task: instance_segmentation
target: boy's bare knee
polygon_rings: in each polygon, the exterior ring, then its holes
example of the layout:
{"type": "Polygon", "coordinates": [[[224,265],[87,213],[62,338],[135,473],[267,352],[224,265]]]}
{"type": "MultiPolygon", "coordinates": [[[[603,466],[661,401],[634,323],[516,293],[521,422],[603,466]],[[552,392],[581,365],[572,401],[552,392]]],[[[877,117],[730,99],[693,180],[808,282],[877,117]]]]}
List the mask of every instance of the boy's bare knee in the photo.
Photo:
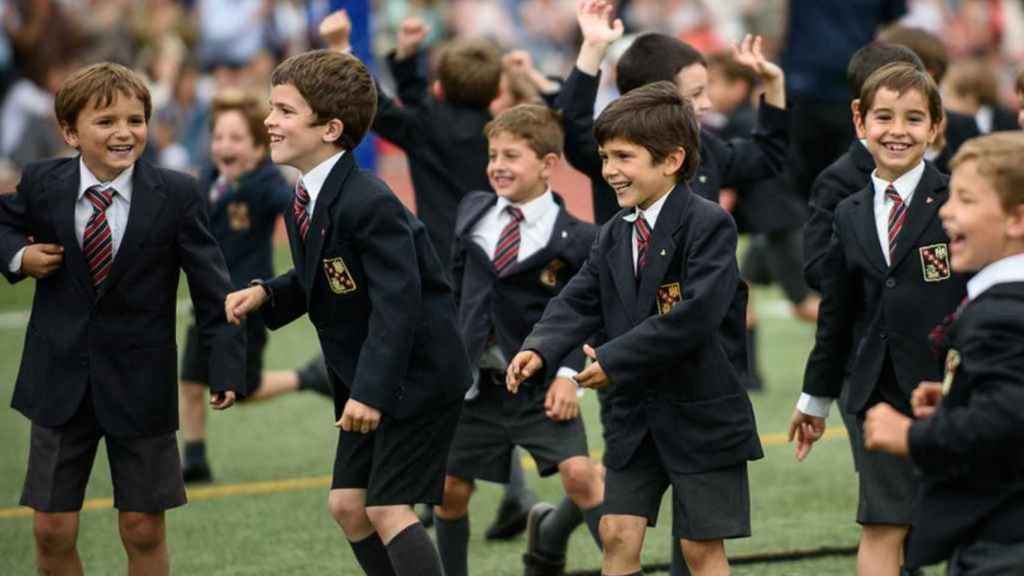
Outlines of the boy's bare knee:
{"type": "Polygon", "coordinates": [[[589,458],[582,457],[568,459],[559,466],[562,483],[567,495],[578,505],[595,504],[594,499],[600,501],[600,495],[594,493],[598,490],[596,486],[598,479],[597,472],[589,458]]]}
{"type": "Polygon", "coordinates": [[[682,550],[687,563],[693,572],[699,574],[714,574],[721,573],[722,567],[728,574],[728,562],[725,555],[724,546],[722,540],[700,541],[686,540],[682,541],[682,550]]]}
{"type": "Polygon", "coordinates": [[[58,555],[69,551],[75,547],[77,537],[78,521],[78,514],[61,514],[35,513],[33,531],[36,544],[40,552],[45,555],[58,555]]]}
{"type": "Polygon", "coordinates": [[[161,546],[165,539],[165,524],[163,514],[152,514],[133,512],[120,512],[119,517],[119,527],[122,540],[126,547],[136,551],[145,553],[161,546]]]}
{"type": "Polygon", "coordinates": [[[606,554],[618,558],[639,558],[642,545],[646,520],[642,518],[627,517],[612,515],[606,515],[601,518],[599,526],[599,531],[604,549],[606,554]]]}
{"type": "Polygon", "coordinates": [[[473,483],[451,475],[445,477],[445,484],[443,502],[441,506],[435,507],[435,511],[441,518],[449,520],[457,519],[465,516],[468,512],[468,507],[474,487],[473,483]]]}
{"type": "Polygon", "coordinates": [[[347,530],[368,524],[365,502],[365,497],[353,491],[343,490],[332,490],[329,495],[328,506],[330,513],[337,523],[347,530]]]}

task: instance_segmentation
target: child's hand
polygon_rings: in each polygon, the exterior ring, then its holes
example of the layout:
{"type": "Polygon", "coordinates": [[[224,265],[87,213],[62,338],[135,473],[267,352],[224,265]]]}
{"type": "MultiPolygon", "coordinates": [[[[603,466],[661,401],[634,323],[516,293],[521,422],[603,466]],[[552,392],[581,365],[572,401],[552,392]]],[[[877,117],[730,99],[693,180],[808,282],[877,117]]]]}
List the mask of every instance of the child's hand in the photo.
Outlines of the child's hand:
{"type": "Polygon", "coordinates": [[[922,381],[915,389],[912,394],[911,401],[911,405],[915,419],[923,419],[932,416],[941,403],[943,396],[943,384],[940,382],[922,381]]]}
{"type": "Polygon", "coordinates": [[[211,393],[210,402],[211,407],[215,410],[224,410],[232,406],[236,400],[236,392],[228,390],[230,391],[211,393]]]}
{"type": "Polygon", "coordinates": [[[397,35],[397,43],[395,56],[396,60],[404,60],[416,54],[432,29],[420,18],[413,17],[405,19],[401,23],[397,35]]]}
{"type": "Polygon", "coordinates": [[[547,417],[555,421],[565,421],[575,419],[579,414],[579,405],[576,383],[566,378],[556,378],[549,387],[545,397],[545,412],[547,417]]]}
{"type": "Polygon", "coordinates": [[[584,344],[583,350],[587,357],[591,359],[592,363],[576,376],[575,380],[578,385],[585,388],[602,389],[608,386],[609,382],[608,376],[598,361],[596,352],[589,344],[584,344]]]}
{"type": "Polygon", "coordinates": [[[29,244],[22,255],[21,273],[38,279],[48,277],[58,270],[63,262],[63,247],[56,244],[29,244]]]}
{"type": "Polygon", "coordinates": [[[337,421],[335,425],[346,431],[366,434],[377,429],[381,418],[381,412],[372,407],[350,398],[345,404],[341,418],[337,421]]]}
{"type": "Polygon", "coordinates": [[[785,108],[785,96],[784,73],[780,67],[765,58],[762,51],[762,36],[753,37],[748,33],[738,47],[733,43],[732,48],[732,54],[735,61],[739,64],[755,72],[765,84],[765,102],[779,108],[785,108]]]}
{"type": "Polygon", "coordinates": [[[267,299],[266,289],[261,286],[251,286],[251,287],[228,294],[225,300],[225,313],[228,322],[234,325],[239,325],[244,318],[251,312],[258,310],[264,305],[267,299]]]}
{"type": "Polygon", "coordinates": [[[610,20],[613,10],[612,4],[606,0],[577,0],[577,19],[582,33],[583,39],[576,65],[579,70],[591,76],[595,76],[598,72],[602,61],[610,44],[622,37],[624,29],[621,19],[610,20]]]}
{"type": "Polygon", "coordinates": [[[868,410],[864,423],[864,440],[866,449],[881,451],[905,458],[909,455],[908,437],[912,419],[899,412],[887,403],[880,403],[868,410]]]}
{"type": "Polygon", "coordinates": [[[823,436],[825,429],[825,419],[820,417],[813,416],[803,413],[795,409],[789,426],[788,437],[789,442],[797,441],[796,451],[795,454],[798,461],[803,461],[811,451],[814,442],[818,441],[823,436]]]}
{"type": "Polygon", "coordinates": [[[541,356],[532,350],[526,350],[518,353],[509,364],[506,374],[506,384],[508,391],[514,394],[517,393],[519,385],[538,371],[543,368],[543,360],[541,356]]]}
{"type": "Polygon", "coordinates": [[[319,28],[319,33],[321,38],[330,50],[340,52],[349,52],[351,49],[350,42],[351,26],[351,21],[346,11],[342,9],[334,12],[325,17],[321,22],[319,28]]]}

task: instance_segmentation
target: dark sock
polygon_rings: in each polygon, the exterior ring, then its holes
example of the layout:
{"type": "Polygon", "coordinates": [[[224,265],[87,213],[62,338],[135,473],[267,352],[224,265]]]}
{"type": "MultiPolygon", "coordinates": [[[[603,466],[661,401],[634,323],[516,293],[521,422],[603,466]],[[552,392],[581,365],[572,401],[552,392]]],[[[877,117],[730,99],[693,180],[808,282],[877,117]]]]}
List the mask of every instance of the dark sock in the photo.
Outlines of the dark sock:
{"type": "Polygon", "coordinates": [[[509,501],[528,500],[534,498],[527,485],[524,472],[522,467],[520,450],[516,448],[512,450],[510,465],[510,478],[505,490],[503,501],[509,501]]]}
{"type": "Polygon", "coordinates": [[[690,572],[684,558],[681,549],[680,540],[670,536],[671,547],[672,551],[670,574],[670,576],[690,576],[690,572]]]}
{"type": "Polygon", "coordinates": [[[446,576],[468,576],[468,546],[470,530],[468,515],[455,519],[448,520],[434,514],[434,524],[437,547],[446,576]]]}
{"type": "Polygon", "coordinates": [[[395,576],[395,571],[391,563],[387,550],[378,534],[375,532],[366,538],[357,542],[349,542],[357,561],[365,573],[369,576],[395,576]]]}
{"type": "Polygon", "coordinates": [[[386,547],[396,576],[445,576],[438,553],[425,528],[418,522],[409,526],[394,537],[386,547]]]}
{"type": "Polygon", "coordinates": [[[204,439],[195,441],[186,441],[184,447],[184,467],[188,468],[207,465],[206,456],[206,448],[204,439]]]}
{"type": "Polygon", "coordinates": [[[598,505],[588,510],[582,510],[582,517],[596,544],[599,550],[603,550],[602,542],[600,537],[599,528],[601,517],[603,513],[603,506],[599,503],[598,505]]]}
{"type": "Polygon", "coordinates": [[[564,497],[554,510],[545,517],[538,530],[539,540],[537,544],[537,550],[546,557],[550,559],[559,559],[564,558],[569,538],[574,530],[583,522],[583,515],[581,511],[569,497],[564,497]]]}

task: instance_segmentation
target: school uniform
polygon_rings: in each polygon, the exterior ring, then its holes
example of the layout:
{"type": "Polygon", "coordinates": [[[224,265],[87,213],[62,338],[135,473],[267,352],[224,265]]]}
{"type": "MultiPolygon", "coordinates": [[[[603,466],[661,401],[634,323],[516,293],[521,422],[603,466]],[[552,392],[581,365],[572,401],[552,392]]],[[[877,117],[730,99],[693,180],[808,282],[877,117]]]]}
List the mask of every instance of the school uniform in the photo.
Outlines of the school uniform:
{"type": "MultiPolygon", "coordinates": [[[[717,203],[720,188],[734,188],[773,176],[781,171],[787,153],[788,139],[787,134],[788,112],[763,103],[758,109],[758,123],[750,138],[725,141],[702,129],[700,133],[700,166],[689,184],[694,193],[717,203]]],[[[563,111],[563,125],[566,135],[565,155],[570,164],[590,178],[593,191],[595,222],[602,224],[619,211],[615,193],[601,175],[602,162],[598,154],[598,143],[593,135],[594,107],[600,80],[600,76],[592,76],[574,68],[563,85],[558,106],[563,111]]]]}
{"type": "Polygon", "coordinates": [[[643,214],[650,232],[645,258],[636,244],[639,212],[623,210],[603,226],[585,264],[557,297],[553,298],[522,347],[539,353],[548,366],[578,346],[593,333],[603,331],[608,340],[596,348],[597,358],[610,380],[607,394],[605,514],[644,515],[653,526],[664,490],[673,484],[677,511],[674,536],[696,540],[735,537],[750,534],[746,462],[762,457],[751,405],[741,383],[730,351],[742,350],[747,292],[737,273],[735,224],[723,209],[679,184],[643,214]]]}
{"type": "Polygon", "coordinates": [[[410,214],[383,182],[357,168],[350,153],[338,153],[302,176],[293,207],[285,221],[295,268],[265,283],[270,299],[261,311],[267,325],[272,331],[306,314],[316,328],[332,380],[336,418],[340,416],[349,397],[383,412],[379,429],[369,434],[340,431],[332,488],[367,488],[367,506],[422,502],[440,503],[443,492],[444,464],[462,399],[471,380],[464,348],[455,324],[455,309],[448,281],[422,224],[410,214]]]}
{"type": "MultiPolygon", "coordinates": [[[[252,171],[244,175],[235,183],[230,185],[213,170],[208,170],[200,181],[200,190],[207,191],[207,200],[204,204],[210,219],[210,228],[224,255],[231,277],[232,286],[236,290],[246,287],[251,280],[273,276],[273,236],[278,218],[291,203],[291,190],[278,168],[267,158],[252,171]]],[[[255,390],[259,387],[263,366],[263,354],[267,339],[266,329],[259,315],[254,315],[246,320],[247,341],[245,382],[248,390],[255,390]]],[[[187,330],[181,369],[182,380],[204,384],[208,382],[208,356],[201,346],[198,329],[194,323],[187,330]]]]}
{"type": "Polygon", "coordinates": [[[403,103],[400,107],[378,87],[377,111],[372,127],[377,134],[403,149],[407,154],[412,182],[416,198],[417,216],[426,227],[435,249],[446,271],[450,262],[456,214],[460,200],[470,191],[492,190],[486,172],[488,161],[488,143],[484,135],[484,126],[492,119],[488,110],[457,105],[430,97],[424,69],[425,57],[422,53],[404,60],[388,59],[389,66],[398,86],[398,95],[403,103]]]}
{"type": "Polygon", "coordinates": [[[945,109],[946,128],[945,133],[945,145],[938,155],[930,159],[939,171],[946,174],[950,174],[949,163],[961,145],[968,140],[983,135],[974,117],[945,109]]]}
{"type": "Polygon", "coordinates": [[[922,475],[922,487],[914,509],[914,526],[907,545],[907,564],[915,567],[950,559],[950,575],[1017,574],[1024,566],[1024,452],[1019,448],[1024,437],[1024,415],[1019,408],[1024,404],[1024,255],[1018,254],[990,264],[977,273],[967,284],[969,302],[962,306],[941,339],[940,347],[945,359],[944,396],[937,412],[928,418],[915,421],[909,432],[910,458],[922,475]]]}
{"type": "Polygon", "coordinates": [[[570,378],[583,369],[585,358],[580,347],[555,360],[546,373],[525,383],[516,395],[505,388],[505,369],[550,301],[583,266],[598,229],[568,214],[559,196],[549,191],[527,203],[515,205],[489,192],[474,192],[464,198],[458,212],[453,270],[460,329],[477,379],[467,397],[449,459],[448,474],[465,479],[481,479],[502,483],[508,483],[510,454],[515,445],[523,446],[533,456],[542,477],[556,473],[558,464],[572,457],[589,455],[581,417],[557,423],[546,416],[543,402],[550,382],[554,377],[570,378]],[[507,241],[516,244],[515,254],[502,259],[507,241]]]}
{"type": "Polygon", "coordinates": [[[79,511],[99,440],[105,436],[114,484],[114,506],[126,511],[157,512],[186,503],[175,436],[178,427],[175,325],[178,282],[181,271],[185,271],[205,346],[211,350],[210,385],[213,392],[247,392],[238,376],[243,369],[244,331],[225,321],[223,303],[231,287],[223,257],[209,230],[201,196],[193,178],[139,161],[111,182],[100,182],[78,157],[41,161],[25,168],[16,193],[0,198],[0,256],[6,277],[13,283],[25,278],[18,272],[28,239],[64,246],[63,263],[53,275],[38,279],[12,406],[32,421],[29,461],[22,503],[42,512],[79,511]]]}
{"type": "MultiPolygon", "coordinates": [[[[938,210],[948,198],[948,178],[923,161],[919,165],[890,184],[905,208],[905,217],[895,230],[888,225],[896,201],[889,196],[889,183],[872,174],[872,184],[840,203],[836,210],[833,238],[822,266],[822,299],[815,344],[808,361],[798,409],[803,413],[826,417],[830,400],[839,396],[844,383],[848,390],[841,410],[857,416],[862,431],[863,413],[875,403],[886,402],[909,415],[911,393],[921,380],[939,380],[942,364],[929,347],[928,334],[954,309],[965,295],[965,276],[952,272],[949,261],[949,240],[938,217],[938,210]],[[889,234],[895,234],[894,244],[890,243],[889,234]]],[[[910,525],[910,504],[917,486],[910,463],[885,453],[869,452],[860,445],[854,446],[860,479],[859,523],[910,525]]]]}

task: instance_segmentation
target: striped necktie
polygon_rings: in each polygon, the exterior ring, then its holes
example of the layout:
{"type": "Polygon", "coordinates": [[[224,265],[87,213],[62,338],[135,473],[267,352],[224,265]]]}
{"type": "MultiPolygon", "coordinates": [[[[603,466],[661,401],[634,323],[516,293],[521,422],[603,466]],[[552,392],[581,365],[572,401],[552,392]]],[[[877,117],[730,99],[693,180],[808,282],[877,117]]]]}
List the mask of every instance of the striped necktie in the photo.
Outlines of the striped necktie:
{"type": "Polygon", "coordinates": [[[651,232],[649,225],[642,213],[640,213],[634,223],[635,237],[637,249],[636,274],[638,278],[646,265],[651,232]]]}
{"type": "Polygon", "coordinates": [[[296,185],[293,203],[293,211],[295,222],[301,238],[304,242],[308,233],[310,222],[310,218],[307,209],[311,199],[309,194],[302,182],[301,178],[297,181],[296,185]]]}
{"type": "Polygon", "coordinates": [[[493,258],[493,265],[497,275],[501,276],[517,261],[521,237],[520,232],[520,223],[525,219],[522,210],[514,206],[508,206],[504,209],[509,215],[511,219],[500,234],[493,258]]]}
{"type": "Polygon", "coordinates": [[[885,192],[885,197],[893,203],[888,218],[888,247],[890,262],[891,265],[896,246],[898,235],[903,226],[907,213],[907,208],[905,203],[892,184],[889,184],[885,192]]]}
{"type": "Polygon", "coordinates": [[[111,205],[115,191],[109,188],[103,189],[99,186],[93,186],[86,190],[85,197],[93,205],[93,212],[88,221],[83,236],[83,252],[86,259],[94,287],[98,289],[106,279],[109,273],[113,258],[113,242],[111,230],[106,217],[106,211],[111,205]]]}

